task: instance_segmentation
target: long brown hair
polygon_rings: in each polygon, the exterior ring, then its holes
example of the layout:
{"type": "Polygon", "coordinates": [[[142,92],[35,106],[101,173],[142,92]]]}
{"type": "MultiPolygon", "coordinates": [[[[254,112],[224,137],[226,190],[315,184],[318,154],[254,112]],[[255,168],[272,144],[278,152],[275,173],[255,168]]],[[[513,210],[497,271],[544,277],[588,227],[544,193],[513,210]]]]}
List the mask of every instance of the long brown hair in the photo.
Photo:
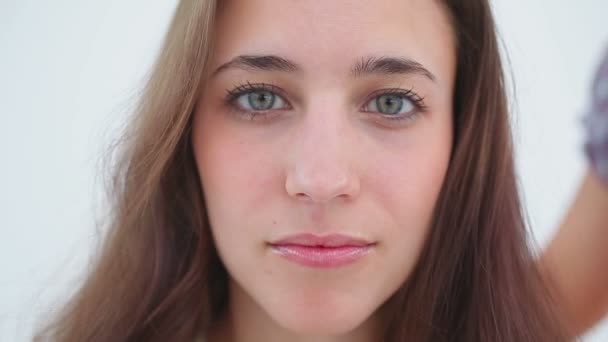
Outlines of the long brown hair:
{"type": "MultiPolygon", "coordinates": [[[[191,120],[207,74],[217,2],[210,0],[181,0],[178,6],[161,51],[135,113],[135,118],[120,141],[121,158],[115,167],[110,191],[113,195],[111,224],[101,252],[87,278],[56,319],[37,334],[36,342],[47,337],[54,341],[190,341],[210,328],[226,304],[228,276],[213,246],[200,183],[193,157],[191,142],[191,120]]],[[[384,341],[516,341],[520,342],[567,341],[528,246],[527,233],[518,192],[504,79],[492,12],[487,0],[443,0],[444,5],[452,20],[457,42],[457,72],[454,96],[454,143],[449,169],[435,210],[431,232],[416,267],[406,283],[384,305],[392,314],[385,331],[384,341]]]]}

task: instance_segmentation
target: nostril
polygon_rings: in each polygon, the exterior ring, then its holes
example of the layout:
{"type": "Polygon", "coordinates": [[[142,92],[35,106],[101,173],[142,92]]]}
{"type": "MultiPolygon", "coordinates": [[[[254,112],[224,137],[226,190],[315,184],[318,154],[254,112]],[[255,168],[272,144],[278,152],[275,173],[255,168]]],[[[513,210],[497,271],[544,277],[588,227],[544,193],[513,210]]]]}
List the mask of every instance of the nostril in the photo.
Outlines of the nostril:
{"type": "Polygon", "coordinates": [[[296,198],[300,200],[309,201],[311,201],[311,197],[308,195],[304,193],[298,193],[297,195],[296,193],[296,198]]]}

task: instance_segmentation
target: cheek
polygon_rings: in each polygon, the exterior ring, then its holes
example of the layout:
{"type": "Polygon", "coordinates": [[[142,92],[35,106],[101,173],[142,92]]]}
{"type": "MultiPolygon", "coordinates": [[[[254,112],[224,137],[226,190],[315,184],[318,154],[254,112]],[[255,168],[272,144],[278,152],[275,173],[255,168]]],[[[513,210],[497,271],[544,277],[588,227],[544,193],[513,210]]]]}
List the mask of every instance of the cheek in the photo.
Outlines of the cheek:
{"type": "Polygon", "coordinates": [[[223,125],[221,120],[203,119],[207,122],[194,121],[193,134],[193,147],[200,178],[203,185],[203,191],[207,213],[213,234],[217,244],[228,248],[243,245],[248,241],[255,241],[255,232],[246,228],[251,226],[243,223],[243,218],[251,218],[271,201],[272,196],[276,196],[278,190],[280,173],[275,166],[277,157],[271,146],[253,143],[247,139],[239,138],[243,134],[227,125],[223,125]],[[216,129],[207,129],[212,126],[216,129]]]}
{"type": "Polygon", "coordinates": [[[383,182],[380,186],[385,197],[386,207],[394,213],[399,213],[398,217],[402,217],[404,224],[413,218],[428,216],[433,208],[443,181],[447,167],[448,161],[447,153],[439,152],[434,155],[429,155],[426,150],[406,152],[403,157],[384,164],[388,166],[380,174],[385,175],[376,182],[383,182]]]}
{"type": "MultiPolygon", "coordinates": [[[[218,221],[221,216],[222,222],[217,222],[216,226],[242,228],[239,218],[250,217],[256,217],[258,213],[267,211],[267,207],[280,192],[285,190],[281,188],[282,183],[277,181],[281,176],[280,170],[277,166],[277,162],[273,156],[272,151],[267,148],[257,147],[241,142],[225,143],[222,148],[209,149],[201,156],[208,162],[201,176],[208,209],[211,215],[216,214],[218,221]]],[[[239,231],[240,234],[248,232],[239,231]]]]}
{"type": "MultiPolygon", "coordinates": [[[[451,136],[447,125],[445,130],[440,130],[439,135],[431,134],[407,146],[397,153],[378,152],[379,161],[373,165],[379,165],[369,174],[374,176],[371,185],[371,193],[376,196],[375,200],[389,217],[391,222],[385,226],[391,227],[384,232],[384,237],[391,262],[396,263],[394,270],[403,270],[410,269],[417,260],[429,230],[433,213],[445,176],[449,163],[451,148],[451,136]]],[[[396,275],[402,280],[405,275],[401,271],[396,271],[396,275]]]]}

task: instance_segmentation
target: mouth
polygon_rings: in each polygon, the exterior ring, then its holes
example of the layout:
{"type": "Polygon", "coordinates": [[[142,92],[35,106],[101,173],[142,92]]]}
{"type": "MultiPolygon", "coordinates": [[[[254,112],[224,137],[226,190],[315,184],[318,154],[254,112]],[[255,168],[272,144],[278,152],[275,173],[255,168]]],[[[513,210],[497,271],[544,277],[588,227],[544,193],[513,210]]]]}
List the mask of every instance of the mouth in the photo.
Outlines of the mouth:
{"type": "Polygon", "coordinates": [[[375,242],[340,234],[333,234],[324,236],[320,236],[312,234],[297,234],[269,243],[271,250],[276,254],[290,261],[303,266],[318,268],[331,268],[343,266],[353,263],[361,259],[372,251],[376,244],[375,242]]]}

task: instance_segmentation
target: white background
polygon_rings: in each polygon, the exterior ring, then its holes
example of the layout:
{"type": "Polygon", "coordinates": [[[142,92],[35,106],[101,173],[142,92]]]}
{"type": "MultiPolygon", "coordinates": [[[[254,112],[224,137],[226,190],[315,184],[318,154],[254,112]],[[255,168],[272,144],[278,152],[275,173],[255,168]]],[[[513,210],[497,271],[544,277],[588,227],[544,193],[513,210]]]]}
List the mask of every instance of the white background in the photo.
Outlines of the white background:
{"type": "MultiPolygon", "coordinates": [[[[0,0],[0,341],[29,341],[34,323],[41,312],[73,289],[100,234],[97,223],[103,217],[99,160],[104,147],[129,112],[146,73],[157,52],[177,1],[111,0],[98,1],[84,0],[0,0]]],[[[526,205],[537,240],[542,247],[555,231],[578,186],[586,166],[581,150],[583,134],[579,118],[587,105],[589,85],[603,48],[608,42],[608,0],[495,0],[494,4],[500,31],[509,55],[516,88],[515,97],[517,159],[526,205]]],[[[608,342],[608,321],[604,320],[584,341],[608,342]]]]}

